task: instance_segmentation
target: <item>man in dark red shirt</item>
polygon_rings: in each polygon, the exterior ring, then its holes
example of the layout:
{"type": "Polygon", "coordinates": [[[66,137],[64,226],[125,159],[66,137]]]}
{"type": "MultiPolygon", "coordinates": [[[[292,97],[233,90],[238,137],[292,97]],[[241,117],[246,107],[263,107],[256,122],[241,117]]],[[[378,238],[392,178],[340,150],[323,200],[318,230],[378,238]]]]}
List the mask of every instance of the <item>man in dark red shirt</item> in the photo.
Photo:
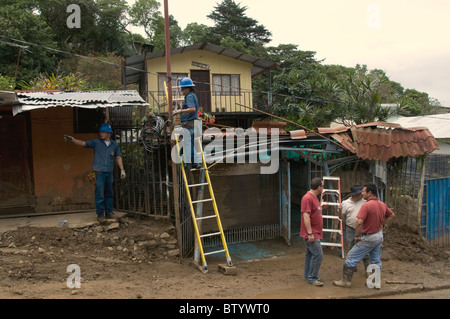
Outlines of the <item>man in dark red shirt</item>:
{"type": "Polygon", "coordinates": [[[301,210],[302,220],[301,224],[300,235],[304,240],[306,245],[305,263],[304,272],[304,277],[307,282],[317,286],[323,286],[323,282],[318,275],[321,265],[323,257],[322,247],[320,241],[323,237],[323,222],[321,206],[317,196],[322,193],[323,187],[323,183],[322,178],[318,177],[311,180],[311,188],[303,197],[301,201],[301,210]]]}
{"type": "Polygon", "coordinates": [[[371,264],[377,264],[380,268],[382,267],[381,258],[381,245],[383,241],[383,237],[382,226],[389,222],[394,218],[394,214],[385,203],[381,202],[378,198],[377,186],[373,183],[369,183],[364,186],[362,194],[366,202],[361,207],[357,215],[357,221],[355,231],[355,244],[348,254],[343,269],[343,279],[338,281],[333,282],[335,286],[350,288],[353,273],[358,263],[367,255],[369,255],[371,264]]]}

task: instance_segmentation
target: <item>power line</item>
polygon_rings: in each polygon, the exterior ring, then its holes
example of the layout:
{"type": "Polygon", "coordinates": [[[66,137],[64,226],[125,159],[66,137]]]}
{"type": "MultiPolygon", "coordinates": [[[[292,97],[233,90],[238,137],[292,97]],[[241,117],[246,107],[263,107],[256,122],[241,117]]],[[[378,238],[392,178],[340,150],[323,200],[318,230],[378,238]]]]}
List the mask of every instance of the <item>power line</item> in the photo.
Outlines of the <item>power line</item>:
{"type": "MultiPolygon", "coordinates": [[[[111,65],[116,67],[125,68],[143,73],[152,75],[161,76],[161,75],[157,73],[136,68],[112,62],[102,60],[94,57],[86,56],[79,54],[58,49],[49,47],[44,45],[30,42],[9,37],[0,34],[1,38],[11,41],[15,41],[24,44],[28,46],[35,46],[40,47],[44,49],[62,54],[69,55],[84,59],[92,60],[97,62],[106,64],[111,65]]],[[[332,102],[327,100],[320,100],[291,95],[276,93],[265,91],[254,91],[250,90],[255,93],[270,94],[276,96],[299,99],[311,102],[332,102]]],[[[235,87],[210,83],[206,82],[196,81],[198,83],[217,86],[232,89],[244,90],[243,89],[235,87]]],[[[20,46],[14,43],[2,41],[0,42],[11,46],[20,46]]],[[[177,77],[171,77],[171,80],[177,80],[177,77]]]]}

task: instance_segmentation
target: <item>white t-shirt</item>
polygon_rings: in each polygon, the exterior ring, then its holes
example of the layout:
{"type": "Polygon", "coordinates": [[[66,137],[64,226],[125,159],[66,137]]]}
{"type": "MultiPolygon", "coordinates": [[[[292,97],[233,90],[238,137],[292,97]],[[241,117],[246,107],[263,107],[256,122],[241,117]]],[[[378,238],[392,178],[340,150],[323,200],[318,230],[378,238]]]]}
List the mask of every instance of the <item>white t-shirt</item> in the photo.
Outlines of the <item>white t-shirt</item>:
{"type": "Polygon", "coordinates": [[[348,200],[343,201],[341,205],[342,207],[342,215],[346,217],[346,225],[352,228],[355,228],[357,219],[356,216],[359,211],[361,207],[361,206],[367,201],[362,198],[358,201],[356,203],[350,198],[346,199],[348,200]]]}

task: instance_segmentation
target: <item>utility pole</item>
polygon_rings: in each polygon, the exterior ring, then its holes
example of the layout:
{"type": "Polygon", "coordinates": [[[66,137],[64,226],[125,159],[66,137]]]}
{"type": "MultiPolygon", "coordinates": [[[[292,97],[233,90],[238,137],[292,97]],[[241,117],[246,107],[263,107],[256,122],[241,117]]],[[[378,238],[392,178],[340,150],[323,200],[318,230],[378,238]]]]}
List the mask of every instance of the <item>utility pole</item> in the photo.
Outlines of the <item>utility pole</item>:
{"type": "MultiPolygon", "coordinates": [[[[168,0],[164,0],[164,8],[165,30],[165,45],[167,84],[167,88],[168,114],[170,122],[169,138],[171,139],[171,150],[174,146],[174,142],[171,137],[175,124],[173,120],[172,114],[173,110],[172,87],[171,62],[170,34],[169,21],[169,17],[168,0]]],[[[182,240],[180,215],[179,206],[179,199],[178,176],[177,165],[172,159],[172,180],[174,199],[174,208],[176,227],[177,240],[179,245],[180,257],[182,257],[182,247],[183,245],[182,240]]]]}

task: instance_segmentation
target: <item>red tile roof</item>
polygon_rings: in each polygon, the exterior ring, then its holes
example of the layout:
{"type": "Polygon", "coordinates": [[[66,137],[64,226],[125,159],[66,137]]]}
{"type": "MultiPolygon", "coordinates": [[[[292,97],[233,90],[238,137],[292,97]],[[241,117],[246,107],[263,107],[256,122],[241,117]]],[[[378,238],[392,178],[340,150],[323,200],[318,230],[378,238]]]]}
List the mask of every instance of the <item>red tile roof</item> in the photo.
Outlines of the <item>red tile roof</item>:
{"type": "Polygon", "coordinates": [[[423,155],[429,153],[439,148],[436,140],[427,128],[423,127],[409,128],[404,128],[397,124],[393,123],[374,122],[365,124],[348,127],[344,131],[344,127],[328,128],[318,128],[319,133],[327,133],[347,149],[362,159],[387,161],[392,158],[423,155]]]}

